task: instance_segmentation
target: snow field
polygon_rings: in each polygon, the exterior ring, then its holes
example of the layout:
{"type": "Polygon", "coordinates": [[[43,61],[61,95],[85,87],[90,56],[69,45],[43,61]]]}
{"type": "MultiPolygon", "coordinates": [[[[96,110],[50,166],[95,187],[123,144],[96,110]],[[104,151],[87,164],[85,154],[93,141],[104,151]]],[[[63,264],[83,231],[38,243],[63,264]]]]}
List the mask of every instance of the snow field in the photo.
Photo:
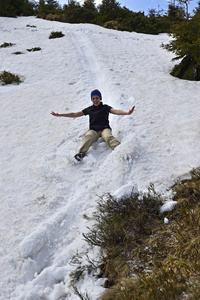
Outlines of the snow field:
{"type": "MultiPolygon", "coordinates": [[[[165,192],[178,176],[188,173],[192,167],[199,167],[200,127],[199,95],[200,91],[199,82],[183,81],[168,75],[174,63],[171,62],[172,55],[160,48],[161,43],[168,43],[169,37],[164,34],[157,36],[115,31],[88,24],[67,24],[42,20],[31,17],[21,17],[16,19],[8,18],[0,18],[0,44],[11,42],[16,44],[11,48],[0,49],[0,71],[5,70],[23,76],[24,82],[19,85],[0,86],[1,108],[2,113],[0,121],[1,153],[1,196],[0,207],[1,211],[0,254],[1,269],[0,276],[0,299],[25,300],[52,300],[63,299],[74,300],[79,299],[68,286],[70,279],[69,275],[76,268],[70,263],[77,251],[96,257],[97,251],[89,251],[82,235],[90,225],[83,218],[83,214],[91,215],[95,208],[98,197],[109,192],[118,197],[134,190],[144,191],[152,181],[157,191],[165,192]],[[88,128],[88,118],[84,117],[76,119],[56,118],[49,114],[52,110],[61,113],[81,110],[90,105],[90,91],[96,88],[101,90],[104,102],[118,109],[128,110],[135,104],[135,110],[132,116],[109,116],[114,135],[121,141],[121,145],[112,152],[101,139],[93,145],[87,157],[79,164],[75,162],[73,157],[80,145],[83,137],[88,128]],[[48,40],[51,31],[62,31],[65,35],[62,39],[48,40]],[[34,52],[26,52],[27,48],[40,47],[42,51],[34,52]],[[13,55],[14,51],[21,51],[25,54],[13,55]],[[37,27],[25,27],[29,24],[37,27]]],[[[78,284],[78,288],[84,293],[88,292],[92,299],[97,299],[103,289],[103,281],[87,276],[78,284]]],[[[166,192],[166,210],[174,206],[166,192]]],[[[86,256],[83,255],[82,264],[86,263],[86,256]]]]}

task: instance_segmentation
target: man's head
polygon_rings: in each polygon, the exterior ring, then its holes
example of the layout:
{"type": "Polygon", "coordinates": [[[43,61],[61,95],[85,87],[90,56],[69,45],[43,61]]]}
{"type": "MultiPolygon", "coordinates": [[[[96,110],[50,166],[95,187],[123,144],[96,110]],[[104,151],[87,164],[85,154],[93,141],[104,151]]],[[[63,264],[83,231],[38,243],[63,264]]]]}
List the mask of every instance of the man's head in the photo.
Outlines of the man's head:
{"type": "Polygon", "coordinates": [[[102,96],[100,91],[96,89],[92,91],[91,94],[91,99],[94,105],[97,106],[99,105],[102,99],[102,96]]]}

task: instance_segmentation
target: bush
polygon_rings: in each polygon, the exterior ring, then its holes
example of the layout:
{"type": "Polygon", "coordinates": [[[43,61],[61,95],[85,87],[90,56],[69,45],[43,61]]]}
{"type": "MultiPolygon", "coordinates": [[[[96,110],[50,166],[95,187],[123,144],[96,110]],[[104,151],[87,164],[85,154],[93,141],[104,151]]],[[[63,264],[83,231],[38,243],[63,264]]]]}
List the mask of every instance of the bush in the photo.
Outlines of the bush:
{"type": "Polygon", "coordinates": [[[51,39],[60,38],[64,36],[64,35],[61,31],[59,32],[51,32],[50,37],[49,35],[49,39],[51,39]]]}
{"type": "Polygon", "coordinates": [[[200,23],[200,10],[197,10],[196,14],[190,19],[179,23],[171,28],[172,33],[171,36],[173,37],[168,44],[163,44],[160,46],[168,51],[173,53],[177,56],[172,60],[182,59],[181,63],[177,66],[175,68],[172,72],[173,76],[177,76],[179,78],[183,79],[200,81],[200,53],[199,49],[200,23]]]}
{"type": "MultiPolygon", "coordinates": [[[[96,223],[90,231],[89,233],[83,235],[87,242],[92,245],[99,246],[105,254],[102,259],[103,271],[106,277],[108,277],[107,286],[110,286],[117,283],[118,279],[126,274],[127,277],[133,270],[128,261],[134,262],[133,265],[137,266],[137,270],[140,267],[137,262],[141,247],[144,242],[153,232],[154,228],[160,224],[160,218],[159,207],[162,203],[160,196],[155,192],[153,186],[150,186],[148,194],[134,194],[129,197],[123,198],[119,201],[114,198],[110,195],[102,198],[98,203],[97,212],[95,212],[92,218],[96,223]]],[[[140,259],[146,261],[146,252],[140,259]]]]}
{"type": "Polygon", "coordinates": [[[11,53],[17,55],[23,54],[24,54],[24,53],[20,51],[16,51],[16,52],[11,53]]]}
{"type": "Polygon", "coordinates": [[[37,26],[28,24],[27,26],[26,24],[26,27],[35,28],[37,28],[37,26]]]}
{"type": "Polygon", "coordinates": [[[21,83],[21,80],[19,76],[6,71],[2,71],[4,72],[0,73],[0,80],[3,84],[7,85],[8,84],[16,83],[17,84],[21,83]]]}
{"type": "Polygon", "coordinates": [[[33,47],[35,48],[27,49],[27,51],[32,52],[37,51],[41,51],[41,48],[39,47],[33,47]]]}
{"type": "Polygon", "coordinates": [[[118,200],[109,195],[101,199],[98,203],[97,210],[91,218],[85,216],[88,220],[92,220],[94,224],[87,234],[83,234],[84,238],[90,245],[94,245],[100,247],[99,264],[104,275],[107,279],[104,285],[108,290],[102,295],[101,300],[127,300],[134,299],[147,300],[160,300],[173,299],[182,300],[187,294],[187,299],[192,300],[197,300],[200,296],[200,253],[199,249],[200,241],[200,167],[191,171],[191,179],[183,182],[177,182],[173,188],[174,196],[173,198],[177,203],[173,211],[167,211],[162,214],[160,212],[160,206],[163,202],[162,198],[154,190],[153,186],[150,186],[148,194],[134,194],[129,197],[118,200]],[[163,221],[165,216],[170,220],[167,226],[163,221]]]}
{"type": "Polygon", "coordinates": [[[187,56],[185,56],[179,64],[176,64],[170,73],[172,76],[187,80],[195,81],[198,79],[197,76],[197,69],[195,66],[193,59],[187,56]]]}
{"type": "Polygon", "coordinates": [[[14,45],[16,44],[10,43],[5,42],[4,44],[0,45],[0,48],[4,48],[13,46],[14,45]]]}

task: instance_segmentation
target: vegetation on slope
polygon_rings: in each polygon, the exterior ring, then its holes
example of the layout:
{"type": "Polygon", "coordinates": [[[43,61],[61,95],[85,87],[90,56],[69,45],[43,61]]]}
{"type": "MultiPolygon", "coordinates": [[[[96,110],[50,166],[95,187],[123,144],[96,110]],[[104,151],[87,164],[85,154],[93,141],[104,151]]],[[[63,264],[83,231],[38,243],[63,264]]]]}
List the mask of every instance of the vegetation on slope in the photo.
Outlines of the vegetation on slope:
{"type": "MultiPolygon", "coordinates": [[[[175,208],[171,211],[160,212],[160,208],[164,201],[160,195],[156,193],[153,186],[151,185],[147,194],[133,194],[129,197],[118,200],[109,195],[101,199],[98,203],[97,210],[90,219],[94,222],[94,225],[84,237],[90,245],[99,247],[100,250],[98,268],[102,268],[100,274],[106,278],[105,283],[107,290],[102,296],[100,300],[119,300],[150,299],[154,300],[175,299],[182,299],[186,297],[191,300],[196,300],[200,298],[200,253],[199,249],[200,245],[200,168],[191,171],[191,179],[183,182],[176,183],[173,189],[174,193],[173,200],[177,202],[175,208]],[[163,222],[164,218],[169,221],[168,225],[163,222]]],[[[77,291],[75,280],[73,285],[81,299],[90,299],[88,294],[86,298],[77,291]]],[[[87,265],[87,272],[95,267],[90,264],[91,269],[87,265]]],[[[86,270],[83,266],[81,271],[86,270]]]]}

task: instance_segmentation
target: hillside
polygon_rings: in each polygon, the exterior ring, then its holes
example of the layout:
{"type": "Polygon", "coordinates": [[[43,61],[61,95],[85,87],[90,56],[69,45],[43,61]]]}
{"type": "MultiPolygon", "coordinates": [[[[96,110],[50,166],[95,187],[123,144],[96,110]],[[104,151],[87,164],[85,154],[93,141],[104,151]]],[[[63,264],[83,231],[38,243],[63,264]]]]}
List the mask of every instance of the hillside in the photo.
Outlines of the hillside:
{"type": "MultiPolygon", "coordinates": [[[[199,83],[180,80],[169,75],[174,63],[171,62],[172,55],[159,47],[170,40],[166,34],[156,36],[110,30],[93,25],[81,24],[67,24],[42,20],[31,17],[0,18],[0,45],[6,42],[15,44],[11,47],[0,49],[0,72],[5,70],[22,76],[23,83],[16,85],[0,85],[1,113],[0,123],[1,151],[0,240],[0,299],[25,300],[45,299],[50,300],[64,299],[73,300],[79,299],[68,286],[70,273],[75,269],[71,261],[76,252],[88,251],[82,235],[87,229],[88,223],[83,218],[83,214],[90,215],[95,209],[98,197],[106,193],[116,194],[129,192],[133,189],[145,191],[151,182],[157,191],[164,193],[166,201],[170,200],[169,188],[178,177],[188,173],[192,168],[200,165],[199,149],[200,145],[200,121],[199,101],[200,87],[199,83]],[[113,133],[122,143],[113,152],[100,140],[93,146],[84,161],[79,164],[73,158],[79,147],[83,137],[88,128],[88,117],[75,119],[55,118],[50,114],[52,110],[61,113],[81,110],[90,105],[90,91],[96,88],[102,92],[104,102],[118,109],[128,110],[135,104],[135,112],[130,116],[111,116],[110,121],[113,133]],[[64,37],[57,39],[48,39],[51,31],[63,31],[64,37]],[[30,52],[26,50],[39,46],[42,51],[30,52]],[[12,54],[18,51],[23,53],[19,55],[12,54]]],[[[103,290],[103,279],[96,280],[91,276],[82,283],[80,289],[89,293],[95,300],[103,290]]]]}

